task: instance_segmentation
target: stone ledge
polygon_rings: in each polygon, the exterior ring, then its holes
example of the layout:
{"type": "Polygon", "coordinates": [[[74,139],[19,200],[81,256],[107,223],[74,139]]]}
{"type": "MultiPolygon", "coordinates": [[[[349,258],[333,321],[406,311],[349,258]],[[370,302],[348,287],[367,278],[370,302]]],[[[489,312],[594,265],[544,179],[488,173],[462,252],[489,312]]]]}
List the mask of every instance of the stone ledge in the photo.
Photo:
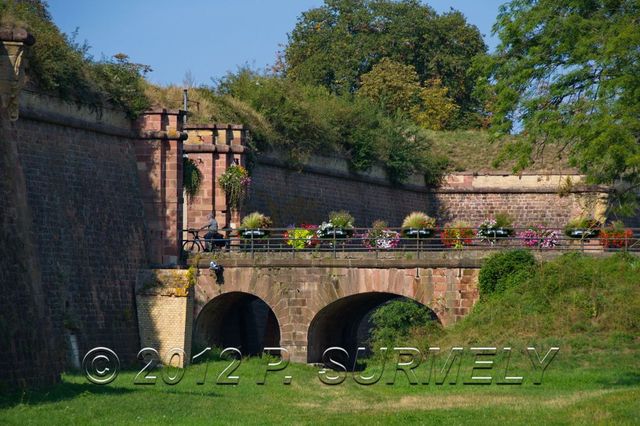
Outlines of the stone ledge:
{"type": "MultiPolygon", "coordinates": [[[[294,258],[290,253],[285,252],[266,254],[257,254],[252,258],[249,253],[202,254],[196,257],[191,257],[187,263],[203,269],[209,268],[210,261],[214,260],[225,267],[276,268],[365,268],[379,269],[440,268],[480,268],[485,258],[496,252],[495,250],[466,250],[458,251],[421,252],[418,258],[418,252],[381,253],[377,259],[375,253],[338,253],[338,257],[334,258],[330,252],[321,254],[308,252],[296,253],[294,258]]],[[[564,253],[564,251],[531,251],[538,260],[547,260],[552,259],[564,253]]],[[[597,252],[589,255],[596,256],[606,256],[610,254],[597,252]]]]}
{"type": "Polygon", "coordinates": [[[136,282],[136,295],[141,296],[163,296],[184,297],[188,297],[191,284],[189,281],[189,270],[165,269],[154,269],[152,270],[143,270],[139,271],[136,282]]]}

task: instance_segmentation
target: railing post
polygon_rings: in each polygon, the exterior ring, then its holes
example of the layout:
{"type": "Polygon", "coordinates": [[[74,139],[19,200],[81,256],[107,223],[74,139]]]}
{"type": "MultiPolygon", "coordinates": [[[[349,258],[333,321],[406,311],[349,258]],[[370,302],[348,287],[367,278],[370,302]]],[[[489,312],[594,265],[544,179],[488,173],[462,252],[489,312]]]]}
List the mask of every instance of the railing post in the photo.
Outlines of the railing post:
{"type": "Polygon", "coordinates": [[[420,230],[418,230],[417,237],[417,259],[420,259],[421,246],[420,243],[421,243],[420,238],[420,230]]]}
{"type": "Polygon", "coordinates": [[[334,259],[337,258],[336,245],[336,235],[335,228],[332,229],[333,233],[333,251],[334,259]]]}
{"type": "Polygon", "coordinates": [[[254,249],[254,233],[252,230],[251,235],[251,258],[253,259],[255,258],[254,249]]]}

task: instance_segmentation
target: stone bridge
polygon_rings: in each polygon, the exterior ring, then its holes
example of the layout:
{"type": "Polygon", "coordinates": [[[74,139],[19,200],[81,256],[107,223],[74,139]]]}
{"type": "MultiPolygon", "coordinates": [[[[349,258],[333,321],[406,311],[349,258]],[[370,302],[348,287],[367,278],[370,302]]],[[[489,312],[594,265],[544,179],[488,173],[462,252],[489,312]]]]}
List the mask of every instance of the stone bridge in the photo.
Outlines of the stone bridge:
{"type": "MultiPolygon", "coordinates": [[[[191,349],[199,350],[207,346],[239,347],[244,355],[259,354],[265,346],[280,346],[289,350],[292,361],[313,363],[320,362],[323,351],[330,346],[344,347],[350,353],[367,339],[369,313],[382,304],[400,297],[412,299],[431,309],[435,318],[446,327],[467,314],[478,299],[477,279],[481,261],[486,252],[436,252],[406,253],[376,257],[374,253],[352,253],[340,258],[322,257],[312,253],[278,254],[253,258],[236,253],[215,260],[224,266],[223,283],[209,268],[211,258],[192,259],[191,264],[199,266],[194,288],[175,291],[181,285],[160,276],[156,287],[147,285],[146,290],[138,292],[138,314],[143,345],[156,347],[162,355],[174,347],[184,347],[188,355],[191,349]]],[[[169,276],[186,272],[173,270],[169,276]]]]}

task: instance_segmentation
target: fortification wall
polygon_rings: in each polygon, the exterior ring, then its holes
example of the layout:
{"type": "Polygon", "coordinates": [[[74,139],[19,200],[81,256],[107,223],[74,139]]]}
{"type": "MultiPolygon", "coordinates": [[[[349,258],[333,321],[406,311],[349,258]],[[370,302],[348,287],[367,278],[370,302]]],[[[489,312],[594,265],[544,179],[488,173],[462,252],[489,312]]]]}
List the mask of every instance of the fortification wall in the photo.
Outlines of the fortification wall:
{"type": "Polygon", "coordinates": [[[270,214],[276,225],[281,226],[296,223],[318,223],[326,219],[329,211],[343,209],[350,211],[355,217],[357,226],[368,226],[376,219],[384,219],[392,226],[399,226],[407,213],[418,209],[438,218],[440,224],[456,220],[463,220],[475,225],[489,216],[499,212],[507,212],[514,218],[516,225],[525,226],[539,223],[551,227],[562,227],[573,217],[585,210],[603,214],[607,191],[601,188],[589,187],[582,184],[582,176],[569,172],[562,174],[524,174],[520,176],[498,172],[477,175],[460,173],[447,175],[439,188],[427,186],[421,176],[414,176],[403,186],[393,186],[388,182],[382,169],[377,167],[367,173],[357,174],[350,171],[345,160],[315,156],[300,170],[289,168],[282,154],[259,155],[252,171],[252,185],[249,198],[245,207],[246,212],[257,210],[270,214]]]}
{"type": "Polygon", "coordinates": [[[77,335],[79,354],[97,346],[107,346],[123,357],[133,357],[139,349],[134,288],[138,270],[147,265],[145,246],[145,221],[130,122],[123,114],[109,110],[93,111],[64,103],[52,98],[24,92],[21,101],[21,117],[15,124],[19,159],[25,179],[27,199],[31,212],[30,232],[39,259],[43,285],[56,340],[56,356],[63,357],[68,353],[67,334],[77,335]]]}

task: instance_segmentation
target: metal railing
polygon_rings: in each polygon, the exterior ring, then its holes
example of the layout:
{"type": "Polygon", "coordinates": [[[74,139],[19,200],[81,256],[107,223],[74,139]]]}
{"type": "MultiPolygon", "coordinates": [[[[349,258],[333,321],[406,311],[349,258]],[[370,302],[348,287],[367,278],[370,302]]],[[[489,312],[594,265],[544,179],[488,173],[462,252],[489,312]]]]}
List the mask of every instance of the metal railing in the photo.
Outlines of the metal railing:
{"type": "Polygon", "coordinates": [[[619,251],[640,252],[640,228],[628,228],[615,234],[608,230],[593,229],[575,233],[582,236],[573,238],[559,228],[514,228],[507,230],[480,230],[476,228],[439,228],[424,232],[407,232],[399,228],[385,228],[384,234],[372,235],[370,228],[353,228],[345,230],[338,229],[321,232],[318,228],[299,227],[297,228],[273,228],[266,230],[253,230],[221,229],[217,238],[206,240],[204,236],[206,231],[184,230],[191,236],[182,243],[183,250],[190,253],[209,251],[235,252],[255,254],[264,253],[289,252],[294,258],[297,253],[313,252],[332,253],[335,257],[341,252],[368,252],[377,254],[391,252],[417,252],[418,257],[421,252],[438,251],[484,250],[500,250],[520,248],[543,251],[577,251],[588,252],[619,251]]]}

